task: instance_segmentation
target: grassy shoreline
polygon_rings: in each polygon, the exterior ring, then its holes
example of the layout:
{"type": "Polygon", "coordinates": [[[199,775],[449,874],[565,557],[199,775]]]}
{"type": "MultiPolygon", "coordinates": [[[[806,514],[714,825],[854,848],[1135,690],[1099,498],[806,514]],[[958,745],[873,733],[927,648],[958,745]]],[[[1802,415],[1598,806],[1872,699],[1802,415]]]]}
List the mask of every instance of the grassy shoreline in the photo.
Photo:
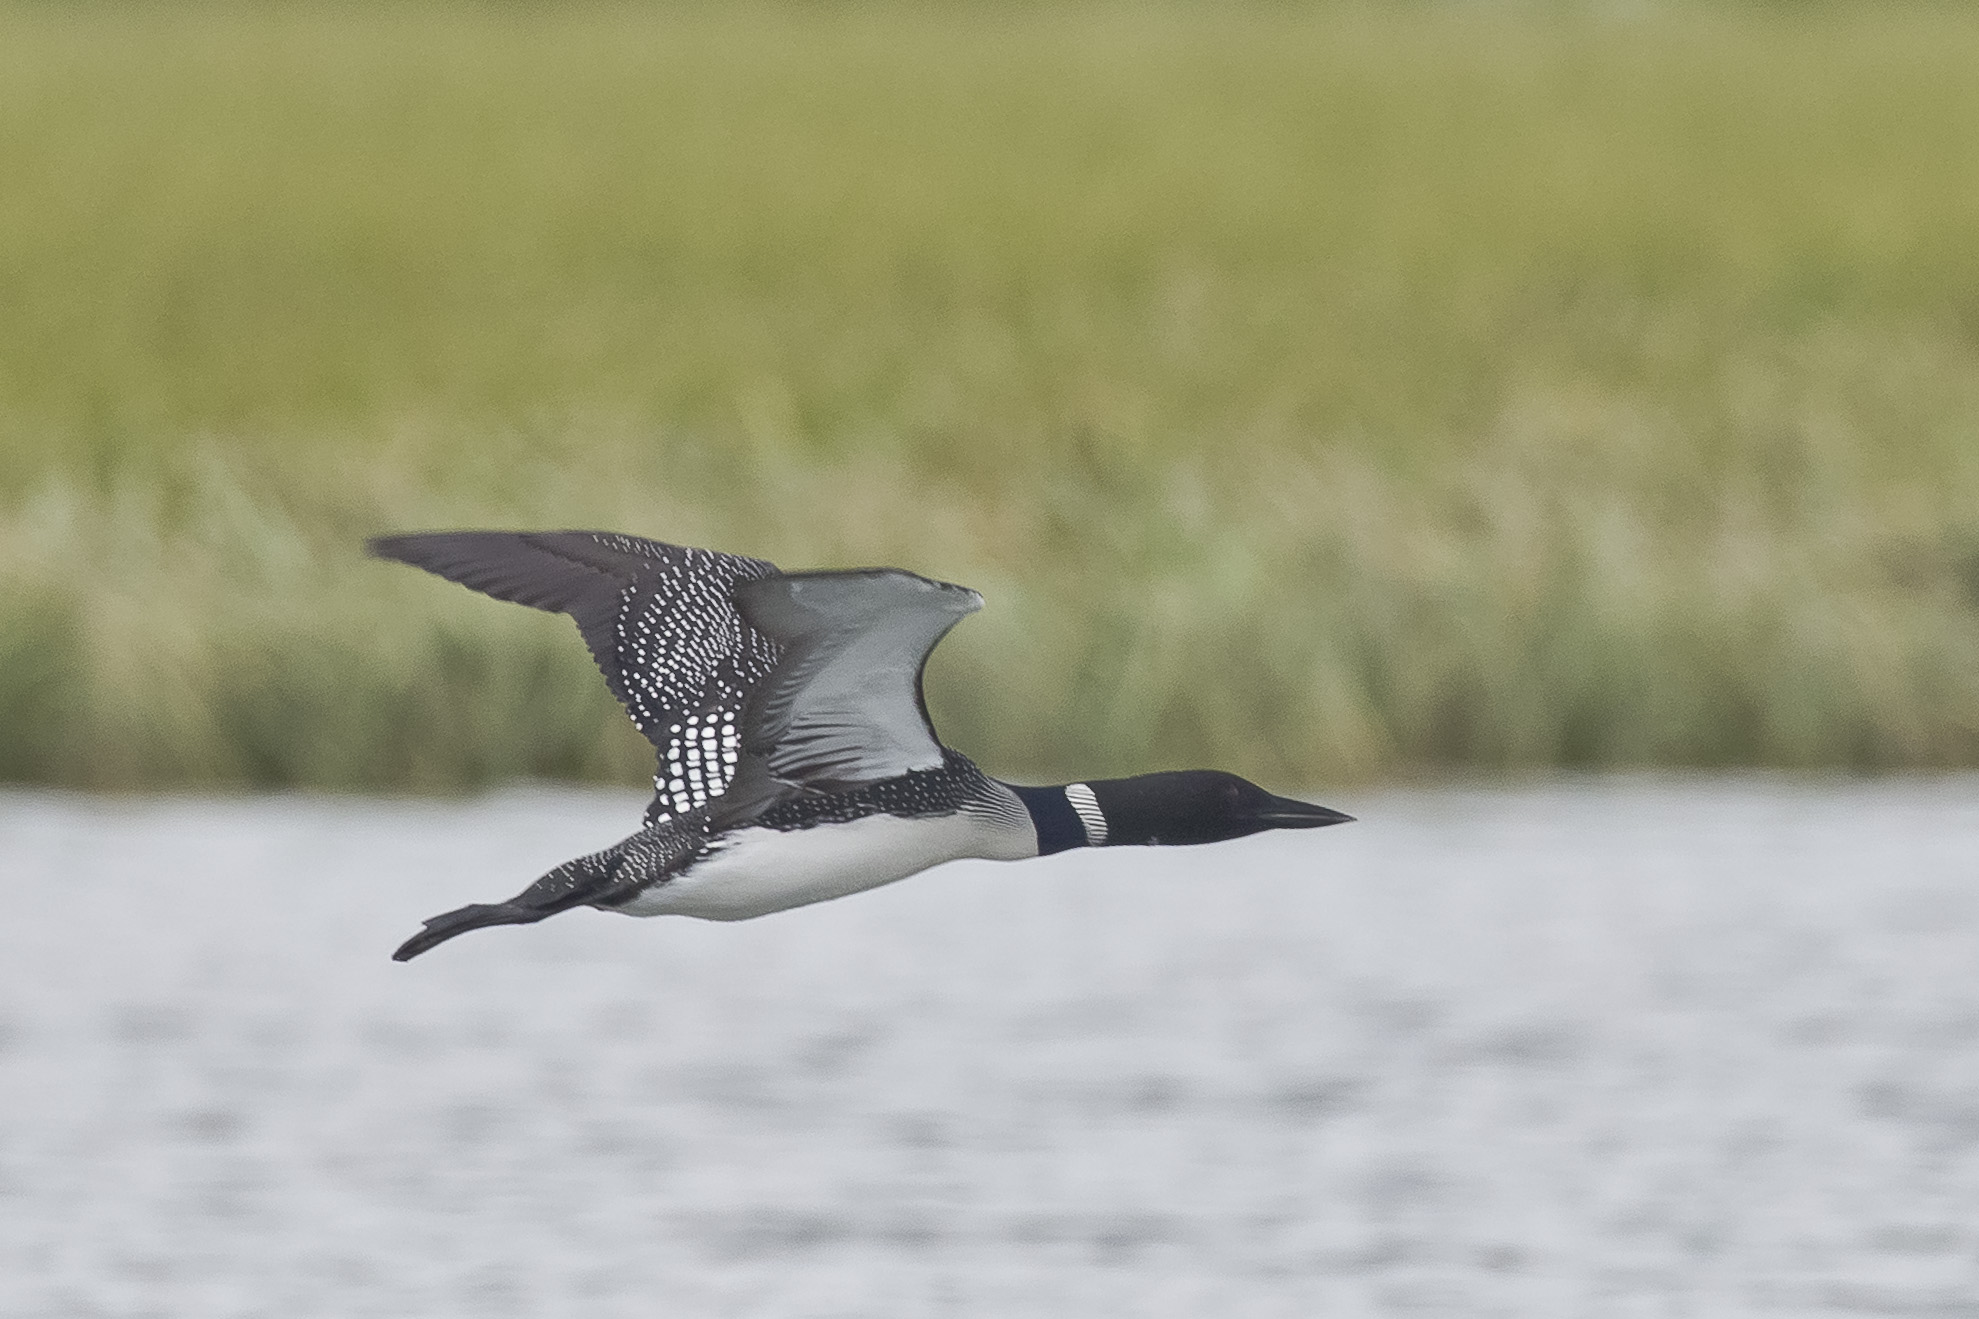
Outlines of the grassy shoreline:
{"type": "Polygon", "coordinates": [[[447,525],[604,526],[764,555],[792,567],[893,561],[979,587],[991,606],[945,644],[929,680],[944,733],[998,772],[1057,776],[1213,762],[1286,784],[1453,769],[1671,765],[1919,768],[1979,765],[1979,152],[1979,19],[1954,10],[1662,11],[1623,22],[1531,10],[783,10],[0,9],[0,517],[0,779],[104,787],[263,785],[444,789],[526,775],[634,780],[646,767],[567,625],[360,558],[367,533],[447,525]]]}

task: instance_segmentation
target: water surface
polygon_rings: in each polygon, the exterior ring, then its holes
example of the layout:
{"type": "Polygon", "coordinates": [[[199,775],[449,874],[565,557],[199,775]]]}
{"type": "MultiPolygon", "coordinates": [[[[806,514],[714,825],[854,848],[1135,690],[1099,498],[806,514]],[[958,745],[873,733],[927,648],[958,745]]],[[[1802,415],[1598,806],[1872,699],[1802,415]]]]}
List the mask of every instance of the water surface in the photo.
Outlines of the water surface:
{"type": "Polygon", "coordinates": [[[507,894],[554,862],[617,837],[637,818],[636,798],[536,790],[447,805],[315,800],[129,801],[0,794],[0,1306],[5,1316],[728,1316],[1979,1315],[1979,780],[1863,784],[1632,780],[1328,797],[1363,823],[1201,849],[1076,853],[1016,866],[964,862],[871,894],[734,926],[575,913],[535,927],[475,933],[403,967],[386,957],[426,914],[507,894]]]}

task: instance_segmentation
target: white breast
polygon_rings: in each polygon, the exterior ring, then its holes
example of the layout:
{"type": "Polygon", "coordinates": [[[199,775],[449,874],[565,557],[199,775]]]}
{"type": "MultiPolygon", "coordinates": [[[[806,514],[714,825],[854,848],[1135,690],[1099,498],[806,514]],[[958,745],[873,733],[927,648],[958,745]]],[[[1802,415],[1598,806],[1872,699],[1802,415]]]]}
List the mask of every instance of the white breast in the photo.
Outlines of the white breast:
{"type": "Polygon", "coordinates": [[[663,884],[654,885],[617,910],[636,916],[677,914],[715,920],[741,920],[850,894],[893,882],[944,862],[960,858],[1017,859],[1036,855],[1035,836],[1026,818],[1019,827],[966,812],[937,817],[909,818],[880,814],[851,821],[783,831],[755,827],[738,830],[705,856],[663,884]]]}

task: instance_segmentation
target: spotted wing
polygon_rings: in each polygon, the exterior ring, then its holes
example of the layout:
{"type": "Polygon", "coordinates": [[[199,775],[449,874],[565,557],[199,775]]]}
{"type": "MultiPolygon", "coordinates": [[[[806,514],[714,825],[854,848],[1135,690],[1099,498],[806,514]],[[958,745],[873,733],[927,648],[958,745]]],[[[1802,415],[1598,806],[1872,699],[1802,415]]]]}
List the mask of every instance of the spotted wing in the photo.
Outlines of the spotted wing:
{"type": "Polygon", "coordinates": [[[744,620],[783,650],[777,666],[751,694],[742,738],[748,772],[789,788],[836,792],[944,764],[944,753],[928,717],[922,691],[922,674],[929,652],[958,620],[982,607],[978,593],[897,570],[869,570],[779,575],[737,584],[734,595],[744,620]]]}
{"type": "Polygon", "coordinates": [[[740,754],[740,726],[749,693],[776,665],[780,647],[740,616],[731,594],[738,583],[770,577],[777,569],[764,561],[600,531],[512,532],[468,531],[400,535],[373,539],[368,547],[378,556],[411,564],[502,600],[572,616],[607,683],[658,753],[657,794],[648,811],[648,823],[663,821],[704,805],[727,789],[740,754]]]}

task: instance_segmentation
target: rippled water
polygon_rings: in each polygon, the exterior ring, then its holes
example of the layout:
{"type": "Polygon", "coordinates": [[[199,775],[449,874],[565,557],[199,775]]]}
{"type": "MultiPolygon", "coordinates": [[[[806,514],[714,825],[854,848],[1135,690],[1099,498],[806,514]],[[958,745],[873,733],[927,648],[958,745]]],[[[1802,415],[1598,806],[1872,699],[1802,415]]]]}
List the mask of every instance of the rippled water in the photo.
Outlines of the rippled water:
{"type": "Polygon", "coordinates": [[[507,893],[548,865],[619,835],[640,805],[628,797],[528,791],[455,806],[309,800],[126,802],[0,795],[0,1312],[9,1315],[1154,1316],[1979,1314],[1979,780],[1868,785],[1630,781],[1332,798],[1362,824],[1199,849],[1074,854],[1013,867],[970,862],[841,902],[729,927],[578,912],[535,927],[477,933],[404,967],[386,955],[426,914],[507,893]]]}

